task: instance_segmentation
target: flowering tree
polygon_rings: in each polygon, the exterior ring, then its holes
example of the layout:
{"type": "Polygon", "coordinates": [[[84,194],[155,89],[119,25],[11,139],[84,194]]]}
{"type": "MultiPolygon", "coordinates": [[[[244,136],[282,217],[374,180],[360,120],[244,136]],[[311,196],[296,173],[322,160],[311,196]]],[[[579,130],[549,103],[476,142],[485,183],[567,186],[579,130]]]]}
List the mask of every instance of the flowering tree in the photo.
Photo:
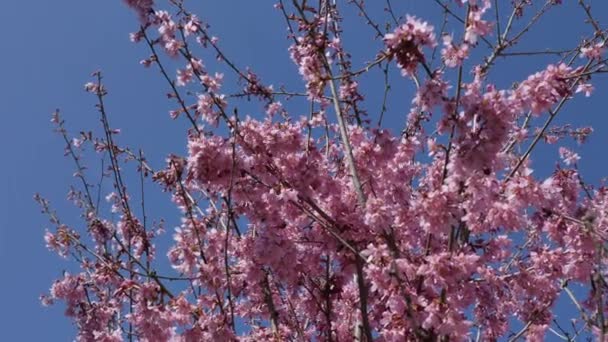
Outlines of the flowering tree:
{"type": "Polygon", "coordinates": [[[102,125],[101,134],[83,133],[71,139],[58,112],[51,119],[66,142],[66,154],[75,162],[78,187],[68,195],[82,211],[83,225],[77,228],[63,224],[44,198],[35,196],[55,228],[44,236],[50,249],[79,263],[80,273],[65,273],[42,299],[44,304],[63,301],[82,341],[304,341],[391,341],[542,340],[546,338],[573,340],[587,335],[603,342],[608,336],[607,250],[608,228],[608,187],[587,185],[577,168],[578,154],[560,146],[561,161],[549,178],[534,178],[530,159],[537,145],[573,138],[582,144],[593,129],[554,126],[553,121],[571,99],[592,94],[592,79],[607,71],[604,46],[608,37],[586,2],[545,1],[435,0],[442,25],[434,28],[426,19],[395,12],[390,1],[281,0],[274,7],[288,29],[289,53],[306,88],[303,92],[265,84],[253,69],[245,68],[225,52],[204,21],[190,12],[182,0],[168,0],[168,11],[159,9],[151,0],[125,0],[138,15],[140,27],[130,38],[148,48],[151,55],[140,63],[159,70],[169,89],[168,99],[176,104],[169,117],[189,121],[187,156],[169,155],[164,166],[154,168],[140,152],[120,145],[103,103],[108,94],[99,71],[85,87],[96,99],[102,125]],[[560,5],[586,14],[589,35],[564,50],[516,50],[538,21],[560,5]],[[161,250],[154,241],[164,238],[161,227],[147,221],[142,187],[148,176],[169,194],[182,215],[169,250],[161,250]],[[554,62],[505,90],[492,83],[492,72],[506,58],[534,58],[540,54],[554,62]],[[367,62],[354,61],[343,41],[346,7],[355,8],[371,32],[367,62]],[[91,146],[110,164],[102,176],[114,184],[110,193],[88,181],[82,146],[91,146]],[[392,79],[401,79],[416,85],[414,99],[403,102],[404,109],[387,108],[392,79]],[[382,108],[368,108],[362,91],[366,75],[381,74],[382,108]],[[560,297],[572,303],[571,326],[561,326],[555,319],[554,305],[560,297]],[[214,71],[214,60],[200,57],[209,51],[240,81],[233,85],[224,84],[223,75],[214,71]],[[238,107],[254,100],[264,112],[254,117],[240,117],[238,107]],[[403,127],[385,129],[384,115],[403,116],[403,127]],[[129,167],[141,177],[141,184],[126,185],[124,175],[129,167]],[[102,194],[111,203],[111,213],[104,214],[97,199],[102,194]],[[383,6],[385,18],[375,18],[368,6],[383,6]],[[167,258],[175,272],[161,272],[158,266],[167,258]],[[572,284],[583,284],[585,291],[571,291],[572,284]]]}

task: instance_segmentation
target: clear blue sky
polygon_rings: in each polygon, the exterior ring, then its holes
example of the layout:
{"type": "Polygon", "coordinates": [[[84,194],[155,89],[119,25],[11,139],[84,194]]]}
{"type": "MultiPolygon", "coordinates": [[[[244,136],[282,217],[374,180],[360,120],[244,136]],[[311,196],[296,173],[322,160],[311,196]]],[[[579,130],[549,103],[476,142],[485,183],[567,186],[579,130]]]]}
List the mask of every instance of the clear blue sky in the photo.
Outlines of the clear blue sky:
{"type": "MultiPolygon", "coordinates": [[[[122,128],[121,142],[146,151],[153,165],[157,167],[168,153],[183,153],[185,146],[184,122],[172,122],[166,113],[173,105],[165,99],[166,85],[155,70],[145,70],[137,62],[148,55],[145,46],[131,44],[127,35],[137,27],[135,16],[118,0],[19,0],[5,2],[0,13],[0,30],[3,34],[3,47],[0,59],[0,110],[2,114],[0,188],[0,325],[3,341],[65,341],[73,339],[74,331],[61,306],[42,308],[37,297],[47,291],[53,280],[72,266],[45,249],[43,235],[47,221],[31,198],[37,191],[48,198],[66,222],[81,228],[77,213],[65,199],[70,184],[75,184],[71,161],[63,157],[63,141],[51,132],[50,115],[55,108],[60,108],[71,132],[98,128],[93,98],[82,90],[93,70],[103,69],[110,94],[108,105],[113,125],[122,128]]],[[[222,47],[242,66],[251,66],[267,83],[297,85],[296,91],[302,89],[286,49],[288,45],[283,17],[272,8],[274,1],[200,0],[185,3],[213,26],[211,30],[221,38],[222,47]]],[[[576,149],[583,157],[580,163],[584,177],[595,182],[608,174],[605,147],[608,142],[608,115],[606,111],[607,77],[595,80],[596,94],[592,99],[570,103],[561,114],[558,121],[593,126],[596,131],[587,145],[576,149]]],[[[570,4],[554,11],[530,35],[531,44],[520,50],[570,47],[577,38],[590,32],[589,27],[582,24],[583,14],[573,1],[563,1],[570,4]]],[[[380,47],[380,42],[371,40],[372,32],[363,25],[354,25],[345,37],[346,48],[354,51],[356,67],[371,59],[380,47]]],[[[411,98],[411,86],[394,76],[394,89],[390,96],[387,126],[400,127],[411,98]]],[[[502,88],[542,67],[543,58],[520,65],[515,59],[508,63],[500,62],[494,79],[502,88]]],[[[430,1],[403,0],[394,2],[396,12],[416,14],[439,25],[441,11],[430,1]]],[[[167,197],[150,187],[152,217],[168,219],[169,232],[177,219],[177,211],[170,206],[167,197]]],[[[556,146],[536,150],[535,164],[538,174],[549,175],[557,158],[556,146]]],[[[594,11],[603,24],[608,24],[608,1],[593,0],[594,11]]],[[[379,108],[381,92],[371,90],[368,94],[368,109],[379,108]]],[[[361,24],[350,6],[344,4],[348,18],[361,24]]],[[[307,109],[291,106],[292,114],[304,114],[307,109]]],[[[213,62],[208,60],[207,65],[213,70],[213,62]]]]}

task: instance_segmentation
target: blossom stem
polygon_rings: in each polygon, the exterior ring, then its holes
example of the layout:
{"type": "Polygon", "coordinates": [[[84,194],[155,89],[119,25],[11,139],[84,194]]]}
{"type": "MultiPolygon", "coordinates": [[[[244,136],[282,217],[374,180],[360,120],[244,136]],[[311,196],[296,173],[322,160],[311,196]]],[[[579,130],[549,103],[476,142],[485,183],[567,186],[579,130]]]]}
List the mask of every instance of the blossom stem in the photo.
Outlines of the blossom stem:
{"type": "MultiPolygon", "coordinates": [[[[351,145],[350,144],[345,120],[340,105],[338,96],[334,82],[331,75],[331,69],[326,59],[324,59],[326,71],[330,77],[329,85],[332,95],[334,108],[336,113],[343,146],[345,153],[348,166],[350,170],[353,185],[358,198],[359,205],[361,210],[365,209],[366,200],[357,171],[351,145]]],[[[357,274],[357,282],[359,290],[359,296],[362,328],[367,342],[373,341],[367,310],[367,287],[364,280],[363,261],[356,253],[355,258],[355,263],[357,274]]]]}

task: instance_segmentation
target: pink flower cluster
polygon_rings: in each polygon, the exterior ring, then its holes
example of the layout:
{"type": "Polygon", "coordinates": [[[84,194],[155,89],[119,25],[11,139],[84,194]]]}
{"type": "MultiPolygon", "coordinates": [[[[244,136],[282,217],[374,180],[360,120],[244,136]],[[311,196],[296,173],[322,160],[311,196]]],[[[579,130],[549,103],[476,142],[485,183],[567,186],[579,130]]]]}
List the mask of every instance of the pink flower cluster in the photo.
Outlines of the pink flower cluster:
{"type": "Polygon", "coordinates": [[[306,83],[306,88],[308,93],[311,98],[316,98],[320,97],[324,89],[325,84],[324,77],[325,74],[323,56],[319,54],[319,48],[325,44],[325,42],[321,36],[317,37],[311,37],[308,35],[297,38],[297,43],[292,45],[289,49],[291,58],[298,67],[298,71],[306,83]]]}
{"type": "Polygon", "coordinates": [[[516,101],[521,102],[522,108],[529,108],[533,114],[538,115],[546,111],[559,100],[572,92],[572,83],[570,80],[575,71],[563,63],[556,65],[549,65],[547,69],[529,76],[525,81],[521,82],[513,95],[516,101]]]}
{"type": "Polygon", "coordinates": [[[153,11],[154,1],[152,0],[122,0],[130,7],[139,15],[140,21],[146,22],[149,15],[153,11]]]}
{"type": "Polygon", "coordinates": [[[586,46],[582,48],[581,49],[581,57],[585,57],[591,59],[595,59],[600,60],[603,55],[604,55],[606,49],[604,44],[605,43],[601,42],[600,43],[592,44],[586,46]]]}
{"type": "Polygon", "coordinates": [[[485,12],[491,8],[491,0],[470,0],[469,2],[470,6],[464,40],[468,43],[474,45],[478,42],[478,37],[487,35],[491,32],[493,25],[491,22],[481,19],[485,12]]]}
{"type": "Polygon", "coordinates": [[[423,51],[423,47],[434,47],[436,43],[433,26],[412,16],[407,16],[406,23],[400,26],[391,33],[385,34],[384,40],[386,47],[386,55],[390,58],[395,58],[404,76],[414,74],[419,63],[425,63],[423,51]]]}
{"type": "Polygon", "coordinates": [[[155,11],[153,17],[151,20],[152,24],[158,25],[158,31],[160,35],[160,39],[163,43],[163,46],[168,55],[174,57],[178,55],[179,49],[183,47],[183,43],[176,37],[176,35],[178,28],[177,24],[173,21],[170,14],[166,11],[155,11]]]}
{"type": "Polygon", "coordinates": [[[442,55],[445,65],[450,68],[461,66],[463,62],[469,55],[470,48],[468,43],[457,44],[453,42],[453,37],[447,34],[443,36],[443,43],[444,47],[442,50],[442,55]]]}

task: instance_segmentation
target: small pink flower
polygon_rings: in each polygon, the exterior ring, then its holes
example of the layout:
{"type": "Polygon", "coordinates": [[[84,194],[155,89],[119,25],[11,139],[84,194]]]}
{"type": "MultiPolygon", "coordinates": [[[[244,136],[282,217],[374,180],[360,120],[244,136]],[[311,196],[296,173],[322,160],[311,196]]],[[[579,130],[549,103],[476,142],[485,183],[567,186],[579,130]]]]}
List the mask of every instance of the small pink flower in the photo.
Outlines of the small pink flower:
{"type": "Polygon", "coordinates": [[[600,43],[589,45],[584,47],[580,49],[581,55],[581,57],[583,57],[591,59],[601,59],[602,55],[604,54],[606,49],[605,49],[604,45],[601,41],[600,43]]]}
{"type": "Polygon", "coordinates": [[[85,84],[84,87],[87,92],[93,93],[97,93],[99,89],[99,86],[96,84],[92,82],[89,82],[85,84]]]}
{"type": "Polygon", "coordinates": [[[176,85],[179,86],[184,86],[192,80],[193,76],[193,74],[191,70],[188,69],[184,70],[181,69],[177,70],[177,78],[176,85]]]}
{"type": "Polygon", "coordinates": [[[191,34],[196,34],[203,24],[201,22],[196,15],[192,15],[189,20],[184,27],[185,35],[187,36],[191,34]]]}
{"type": "Polygon", "coordinates": [[[149,59],[144,59],[140,61],[140,64],[147,68],[151,66],[152,62],[152,60],[148,58],[149,59]]]}
{"type": "Polygon", "coordinates": [[[164,46],[167,53],[169,55],[173,57],[177,56],[179,50],[183,47],[183,43],[180,41],[176,39],[171,39],[166,42],[164,46]]]}
{"type": "Polygon", "coordinates": [[[267,109],[266,112],[269,116],[272,116],[276,114],[282,109],[282,105],[281,102],[274,102],[270,104],[269,104],[267,109]]]}
{"type": "Polygon", "coordinates": [[[576,91],[574,92],[578,93],[583,92],[585,95],[585,97],[590,97],[595,88],[594,87],[592,84],[588,83],[578,84],[576,91]]]}
{"type": "Polygon", "coordinates": [[[72,145],[76,148],[80,148],[82,145],[84,141],[83,139],[73,138],[72,141],[72,145]]]}
{"type": "Polygon", "coordinates": [[[469,55],[469,46],[466,42],[460,45],[453,44],[453,37],[450,35],[443,35],[443,41],[444,47],[442,50],[442,57],[446,66],[452,68],[460,66],[463,62],[469,55]]]}
{"type": "Polygon", "coordinates": [[[211,75],[206,74],[201,77],[201,81],[205,86],[209,88],[209,91],[216,93],[218,92],[222,84],[223,79],[224,75],[222,73],[218,73],[216,72],[214,76],[209,76],[211,75]]]}
{"type": "Polygon", "coordinates": [[[204,65],[202,61],[202,60],[195,58],[191,58],[190,61],[190,65],[189,63],[188,68],[191,68],[194,72],[198,73],[202,73],[204,70],[204,65]]]}
{"type": "Polygon", "coordinates": [[[143,33],[142,31],[138,31],[136,32],[130,33],[130,41],[134,43],[137,43],[141,41],[144,37],[143,33]]]}
{"type": "Polygon", "coordinates": [[[564,147],[559,147],[559,152],[560,156],[565,164],[568,165],[576,164],[580,159],[579,155],[564,147]]]}
{"type": "Polygon", "coordinates": [[[55,124],[59,124],[60,122],[59,110],[57,110],[52,113],[51,122],[55,124]]]}
{"type": "Polygon", "coordinates": [[[54,304],[54,302],[53,298],[52,298],[47,295],[42,294],[39,298],[43,306],[49,306],[54,304]]]}
{"type": "Polygon", "coordinates": [[[559,139],[559,137],[555,135],[547,134],[549,135],[545,135],[545,140],[548,144],[552,144],[556,143],[559,139]]]}
{"type": "Polygon", "coordinates": [[[465,31],[465,36],[464,40],[472,45],[476,44],[479,36],[484,36],[489,34],[492,32],[493,24],[490,22],[482,19],[483,14],[492,6],[490,0],[482,0],[483,4],[478,4],[477,1],[471,1],[472,5],[469,14],[467,27],[465,31]]]}

